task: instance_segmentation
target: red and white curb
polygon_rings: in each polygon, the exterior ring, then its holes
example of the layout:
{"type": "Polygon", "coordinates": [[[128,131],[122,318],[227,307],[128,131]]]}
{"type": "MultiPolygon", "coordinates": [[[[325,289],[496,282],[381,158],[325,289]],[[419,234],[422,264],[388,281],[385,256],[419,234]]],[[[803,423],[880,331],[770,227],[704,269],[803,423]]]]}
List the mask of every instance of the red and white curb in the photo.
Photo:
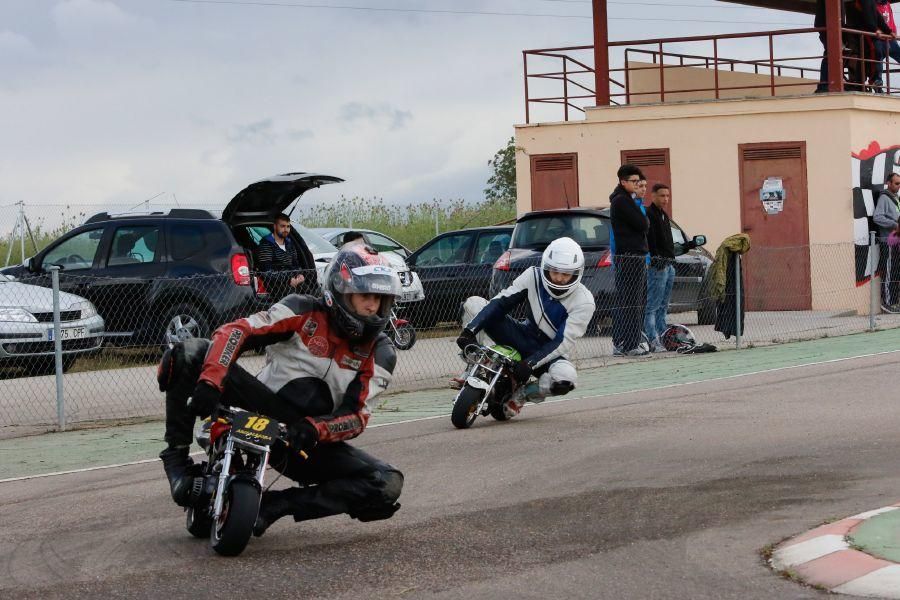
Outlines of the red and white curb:
{"type": "Polygon", "coordinates": [[[833,592],[850,595],[881,598],[900,599],[900,564],[880,559],[850,547],[846,539],[861,523],[874,516],[900,508],[899,504],[861,513],[836,522],[823,525],[780,544],[771,555],[770,564],[776,571],[788,571],[807,584],[823,587],[833,592]]]}

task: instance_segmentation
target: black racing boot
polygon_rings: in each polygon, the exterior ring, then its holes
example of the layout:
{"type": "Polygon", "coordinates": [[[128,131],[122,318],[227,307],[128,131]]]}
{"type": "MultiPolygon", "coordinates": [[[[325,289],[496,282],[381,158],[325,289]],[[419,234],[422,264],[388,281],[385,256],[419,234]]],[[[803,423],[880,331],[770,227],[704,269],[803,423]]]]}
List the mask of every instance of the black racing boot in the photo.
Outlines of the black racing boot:
{"type": "Polygon", "coordinates": [[[189,472],[194,463],[188,454],[188,447],[168,447],[160,453],[159,457],[163,462],[164,469],[170,485],[171,495],[176,504],[183,507],[189,507],[194,477],[189,472]]]}
{"type": "Polygon", "coordinates": [[[259,512],[253,528],[253,535],[259,537],[263,535],[270,525],[279,519],[285,516],[292,515],[294,511],[294,504],[291,492],[293,492],[293,487],[286,490],[272,491],[267,491],[263,493],[259,512]]]}

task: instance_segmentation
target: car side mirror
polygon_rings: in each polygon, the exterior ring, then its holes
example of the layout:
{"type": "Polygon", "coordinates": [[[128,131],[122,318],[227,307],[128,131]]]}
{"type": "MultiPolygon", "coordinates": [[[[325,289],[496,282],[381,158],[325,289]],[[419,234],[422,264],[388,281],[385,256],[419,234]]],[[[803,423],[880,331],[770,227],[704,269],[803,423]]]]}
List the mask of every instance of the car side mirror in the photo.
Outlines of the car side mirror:
{"type": "Polygon", "coordinates": [[[692,242],[693,247],[700,247],[705,245],[707,241],[706,236],[702,235],[697,235],[692,238],[692,242]]]}
{"type": "Polygon", "coordinates": [[[28,271],[32,273],[35,273],[39,271],[39,267],[34,257],[29,257],[25,262],[25,266],[28,271]]]}

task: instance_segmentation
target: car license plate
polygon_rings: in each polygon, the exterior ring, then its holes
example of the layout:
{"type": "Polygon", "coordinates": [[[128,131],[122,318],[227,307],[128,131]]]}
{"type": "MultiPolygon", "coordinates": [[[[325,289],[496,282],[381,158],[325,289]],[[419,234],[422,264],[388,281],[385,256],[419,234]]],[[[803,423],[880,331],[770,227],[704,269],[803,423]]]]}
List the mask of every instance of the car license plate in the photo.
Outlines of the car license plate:
{"type": "MultiPolygon", "coordinates": [[[[73,328],[64,328],[60,330],[60,340],[63,341],[83,338],[88,337],[86,327],[75,327],[73,328]]],[[[53,341],[55,332],[53,328],[49,328],[47,340],[53,341]]]]}

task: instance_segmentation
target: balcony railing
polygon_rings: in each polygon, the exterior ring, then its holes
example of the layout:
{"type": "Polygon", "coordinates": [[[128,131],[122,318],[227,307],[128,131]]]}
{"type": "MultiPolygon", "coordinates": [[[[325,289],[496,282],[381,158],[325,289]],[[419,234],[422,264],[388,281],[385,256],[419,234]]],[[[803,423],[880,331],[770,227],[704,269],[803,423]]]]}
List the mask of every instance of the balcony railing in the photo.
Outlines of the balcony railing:
{"type": "MultiPolygon", "coordinates": [[[[818,36],[824,29],[806,28],[757,32],[610,42],[609,88],[611,104],[617,105],[688,100],[811,94],[818,83],[822,55],[801,52],[798,48],[820,47],[818,36]],[[750,59],[728,57],[727,53],[763,57],[750,59]]],[[[596,104],[593,46],[574,46],[523,51],[526,122],[569,120],[583,114],[586,108],[596,104]]],[[[869,79],[876,64],[873,34],[844,28],[844,86],[847,91],[869,91],[877,93],[900,94],[900,83],[892,84],[891,77],[900,71],[883,62],[883,85],[875,86],[869,79]]]]}

